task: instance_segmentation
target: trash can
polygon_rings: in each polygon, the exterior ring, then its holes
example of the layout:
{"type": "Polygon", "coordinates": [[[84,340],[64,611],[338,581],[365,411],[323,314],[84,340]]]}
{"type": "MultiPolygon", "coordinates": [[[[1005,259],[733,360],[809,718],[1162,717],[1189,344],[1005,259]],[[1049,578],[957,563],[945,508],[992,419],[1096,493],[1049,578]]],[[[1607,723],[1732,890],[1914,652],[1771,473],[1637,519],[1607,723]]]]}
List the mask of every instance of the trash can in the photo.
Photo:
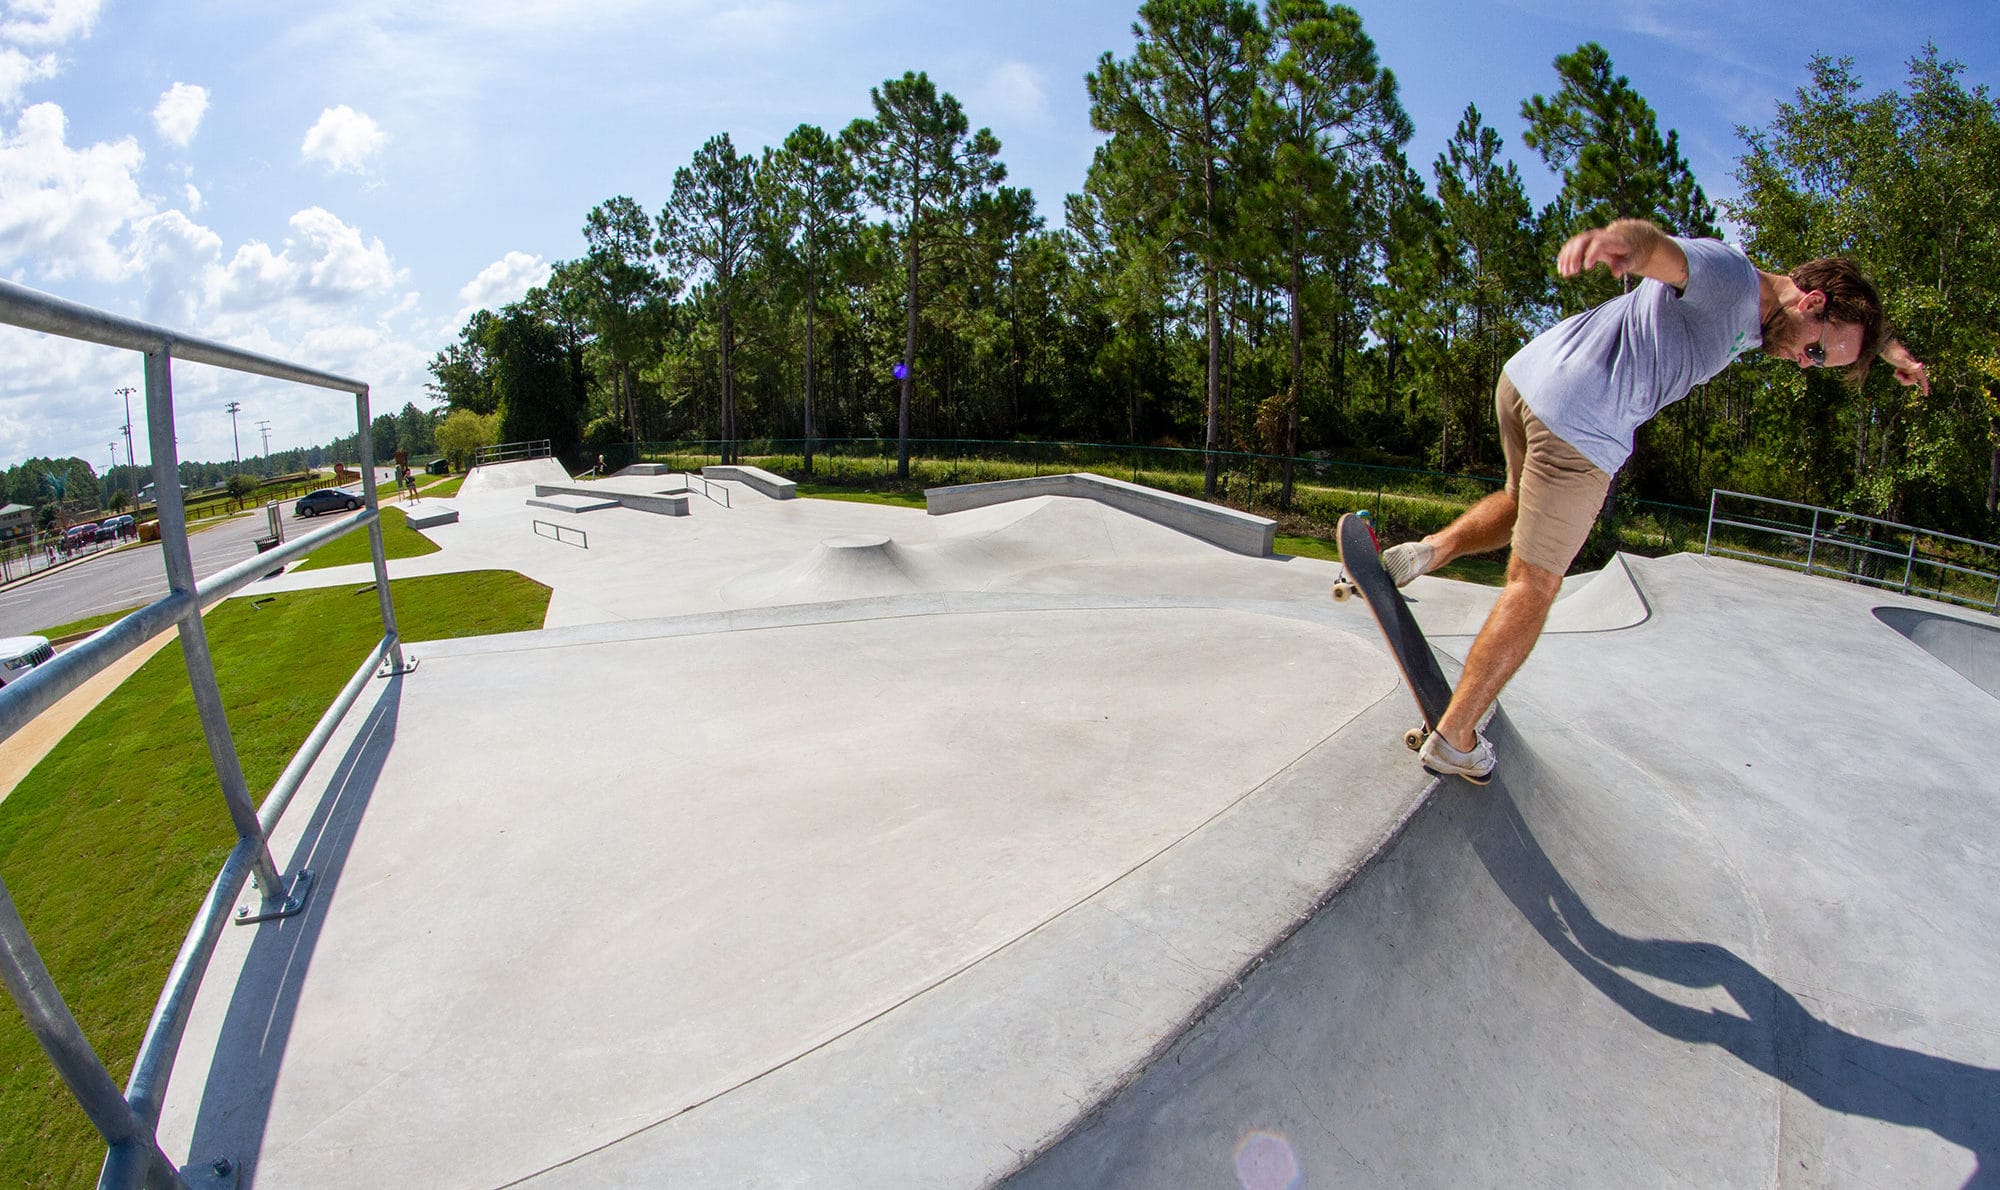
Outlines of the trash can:
{"type": "MultiPolygon", "coordinates": [[[[263,553],[271,551],[283,543],[283,537],[274,535],[256,538],[255,545],[258,553],[263,553]]],[[[284,572],[284,566],[281,564],[266,573],[265,577],[274,577],[284,572]]]]}

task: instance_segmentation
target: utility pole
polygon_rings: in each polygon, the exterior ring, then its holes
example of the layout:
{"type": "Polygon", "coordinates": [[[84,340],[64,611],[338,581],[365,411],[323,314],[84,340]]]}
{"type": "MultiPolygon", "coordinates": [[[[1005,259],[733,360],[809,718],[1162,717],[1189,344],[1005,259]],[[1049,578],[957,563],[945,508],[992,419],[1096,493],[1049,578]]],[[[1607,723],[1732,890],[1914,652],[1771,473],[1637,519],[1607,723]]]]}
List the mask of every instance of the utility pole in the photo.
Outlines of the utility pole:
{"type": "Polygon", "coordinates": [[[132,386],[125,386],[114,390],[114,394],[123,396],[125,404],[125,419],[123,430],[126,446],[128,469],[135,469],[132,441],[132,429],[130,409],[130,397],[137,389],[132,386]]]}
{"type": "Polygon", "coordinates": [[[257,424],[263,436],[263,471],[268,476],[271,470],[269,459],[269,443],[270,421],[261,419],[257,424]]]}
{"type": "Polygon", "coordinates": [[[105,475],[101,503],[108,505],[111,472],[116,466],[117,443],[114,439],[108,446],[110,458],[110,466],[105,475]]]}
{"type": "Polygon", "coordinates": [[[227,404],[226,409],[232,420],[232,437],[235,453],[235,469],[240,475],[240,441],[237,437],[237,427],[236,416],[242,406],[240,402],[232,401],[227,404]]]}

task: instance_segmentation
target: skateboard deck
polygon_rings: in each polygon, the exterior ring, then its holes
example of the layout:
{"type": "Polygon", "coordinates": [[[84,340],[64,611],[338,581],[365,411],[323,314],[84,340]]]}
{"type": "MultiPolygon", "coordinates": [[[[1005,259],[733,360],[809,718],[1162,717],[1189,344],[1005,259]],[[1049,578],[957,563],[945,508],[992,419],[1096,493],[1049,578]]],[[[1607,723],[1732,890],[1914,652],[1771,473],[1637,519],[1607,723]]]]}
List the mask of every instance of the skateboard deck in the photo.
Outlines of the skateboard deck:
{"type": "Polygon", "coordinates": [[[1422,723],[1405,734],[1405,744],[1413,750],[1419,749],[1450,703],[1453,691],[1406,602],[1382,564],[1371,521],[1364,514],[1343,514],[1337,528],[1342,570],[1332,589],[1336,602],[1358,593],[1377,621],[1397,665],[1421,713],[1422,723]]]}

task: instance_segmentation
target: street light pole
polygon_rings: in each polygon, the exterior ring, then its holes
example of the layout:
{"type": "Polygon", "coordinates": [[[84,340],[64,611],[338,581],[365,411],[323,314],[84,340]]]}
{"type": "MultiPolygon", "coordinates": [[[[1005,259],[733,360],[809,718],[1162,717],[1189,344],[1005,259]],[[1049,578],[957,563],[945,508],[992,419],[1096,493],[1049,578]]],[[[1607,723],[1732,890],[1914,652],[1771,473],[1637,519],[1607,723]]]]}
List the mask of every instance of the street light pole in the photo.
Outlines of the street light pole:
{"type": "Polygon", "coordinates": [[[237,437],[237,427],[236,416],[242,406],[240,402],[232,401],[227,404],[226,408],[232,419],[232,437],[235,454],[235,471],[240,474],[240,441],[237,437]]]}

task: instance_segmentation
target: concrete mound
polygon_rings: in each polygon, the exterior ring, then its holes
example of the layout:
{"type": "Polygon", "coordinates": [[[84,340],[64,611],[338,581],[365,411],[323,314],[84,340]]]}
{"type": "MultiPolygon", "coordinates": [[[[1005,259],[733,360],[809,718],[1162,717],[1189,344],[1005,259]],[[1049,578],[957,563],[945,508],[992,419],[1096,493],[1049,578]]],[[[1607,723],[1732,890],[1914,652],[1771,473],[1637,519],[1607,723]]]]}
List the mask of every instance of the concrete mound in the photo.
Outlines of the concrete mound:
{"type": "Polygon", "coordinates": [[[911,547],[933,562],[937,569],[984,585],[1004,576],[1016,576],[1062,565],[1113,563],[1138,559],[1197,561],[1217,557],[1227,551],[1138,516],[1092,501],[1056,496],[1045,496],[940,516],[938,540],[911,547]]]}
{"type": "Polygon", "coordinates": [[[912,593],[924,588],[906,566],[906,551],[886,535],[860,534],[825,539],[803,558],[780,569],[735,580],[723,588],[724,599],[737,605],[768,605],[843,600],[912,593]]]}

